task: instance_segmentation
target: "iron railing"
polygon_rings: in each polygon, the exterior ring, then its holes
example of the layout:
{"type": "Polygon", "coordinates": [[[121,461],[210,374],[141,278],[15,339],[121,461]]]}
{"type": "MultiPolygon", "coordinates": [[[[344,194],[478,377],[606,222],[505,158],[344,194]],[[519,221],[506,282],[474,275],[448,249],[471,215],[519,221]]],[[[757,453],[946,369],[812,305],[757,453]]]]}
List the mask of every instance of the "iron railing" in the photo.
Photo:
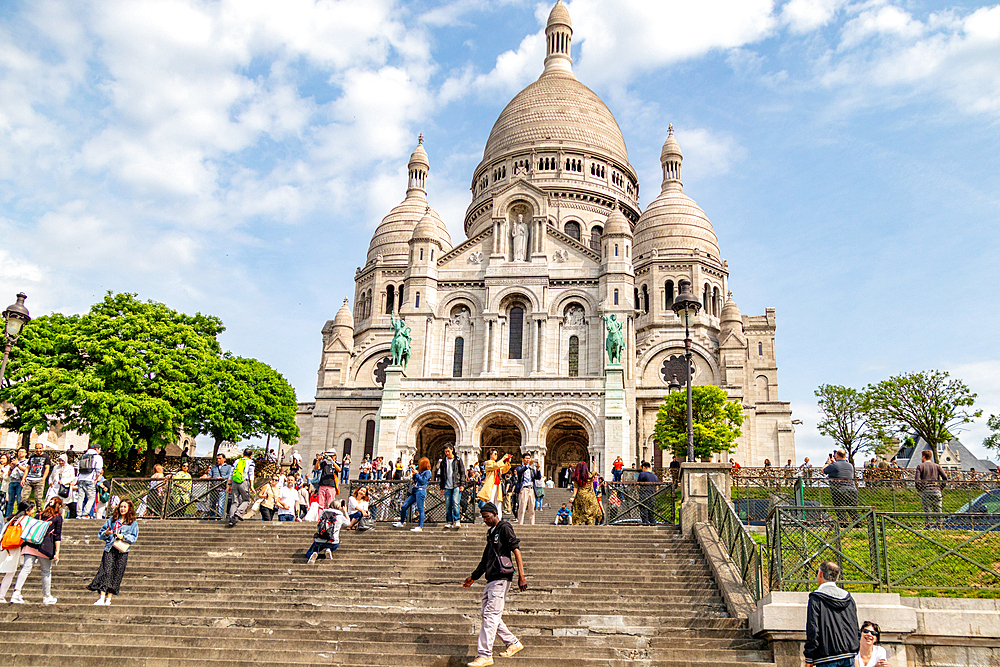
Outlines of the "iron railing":
{"type": "Polygon", "coordinates": [[[1000,552],[1000,514],[972,513],[911,513],[877,512],[869,507],[779,507],[773,509],[769,518],[768,533],[770,586],[772,590],[808,590],[814,585],[819,564],[824,561],[836,561],[842,568],[841,585],[850,590],[872,590],[884,592],[937,591],[946,594],[950,591],[988,591],[994,594],[1000,590],[1000,570],[996,563],[996,554],[1000,552]],[[837,515],[837,509],[851,517],[845,521],[837,515]]]}
{"type": "Polygon", "coordinates": [[[119,500],[126,499],[132,502],[138,518],[147,519],[221,519],[227,511],[227,490],[228,480],[219,478],[196,479],[150,478],[116,478],[111,481],[111,505],[115,505],[119,500]]]}
{"type": "MultiPolygon", "coordinates": [[[[359,487],[367,487],[369,495],[369,510],[375,517],[376,521],[399,521],[402,506],[413,487],[412,480],[386,480],[350,480],[350,491],[352,495],[359,487]]],[[[428,488],[424,504],[425,523],[447,522],[445,494],[437,485],[432,484],[428,488]]],[[[475,496],[479,487],[474,481],[465,480],[461,484],[460,521],[474,524],[479,514],[475,496]]],[[[417,520],[416,510],[412,506],[407,515],[407,520],[417,520]]]]}
{"type": "Polygon", "coordinates": [[[738,517],[725,494],[719,490],[715,482],[711,481],[709,487],[709,518],[734,564],[740,573],[744,585],[756,602],[766,594],[764,575],[763,560],[760,549],[738,517]]]}
{"type": "MultiPolygon", "coordinates": [[[[873,508],[879,512],[919,512],[925,509],[919,483],[912,480],[912,471],[899,469],[870,469],[850,480],[830,480],[814,468],[811,473],[797,469],[775,468],[742,468],[732,470],[732,500],[738,516],[746,523],[764,525],[775,506],[796,504],[796,486],[801,485],[800,503],[813,506],[853,505],[873,508]],[[898,474],[899,478],[875,477],[876,473],[898,474]]],[[[966,512],[975,505],[993,504],[989,512],[1000,512],[1000,480],[981,478],[977,479],[949,479],[942,491],[942,511],[947,512],[966,512]]]]}
{"type": "Polygon", "coordinates": [[[669,483],[635,482],[606,482],[605,510],[607,514],[607,524],[612,525],[673,525],[677,523],[677,515],[676,506],[678,498],[678,491],[676,485],[669,483]]]}

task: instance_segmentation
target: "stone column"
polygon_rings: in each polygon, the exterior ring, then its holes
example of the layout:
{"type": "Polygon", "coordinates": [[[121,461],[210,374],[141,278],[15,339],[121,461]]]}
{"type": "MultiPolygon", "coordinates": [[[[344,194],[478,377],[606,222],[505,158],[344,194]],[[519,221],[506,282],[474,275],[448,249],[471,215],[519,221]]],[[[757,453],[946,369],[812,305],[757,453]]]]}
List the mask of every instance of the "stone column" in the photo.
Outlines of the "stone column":
{"type": "MultiPolygon", "coordinates": [[[[624,457],[625,446],[627,442],[625,412],[625,394],[623,380],[623,370],[621,366],[608,364],[605,369],[604,436],[603,456],[599,459],[601,464],[600,473],[607,478],[611,477],[610,472],[607,468],[607,461],[614,461],[615,457],[620,456],[624,457]]],[[[591,451],[592,455],[596,455],[596,451],[591,451]]]]}
{"type": "Polygon", "coordinates": [[[402,373],[402,366],[389,366],[386,370],[386,379],[382,394],[381,405],[379,412],[378,428],[374,458],[381,456],[386,460],[394,462],[397,455],[397,434],[399,418],[400,402],[399,398],[402,373]]]}
{"type": "Polygon", "coordinates": [[[681,518],[681,529],[684,535],[692,535],[694,523],[709,522],[708,499],[710,481],[714,481],[717,486],[727,499],[731,497],[731,469],[728,463],[681,462],[681,487],[682,493],[681,518]]]}

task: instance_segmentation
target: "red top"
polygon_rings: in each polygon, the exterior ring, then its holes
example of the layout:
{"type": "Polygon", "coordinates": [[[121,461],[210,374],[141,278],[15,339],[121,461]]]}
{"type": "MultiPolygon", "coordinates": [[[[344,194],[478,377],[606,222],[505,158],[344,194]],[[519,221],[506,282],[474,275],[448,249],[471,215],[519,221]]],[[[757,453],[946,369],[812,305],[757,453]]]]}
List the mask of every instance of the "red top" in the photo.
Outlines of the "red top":
{"type": "Polygon", "coordinates": [[[622,470],[624,465],[622,461],[615,461],[613,464],[613,469],[618,470],[622,470]]]}

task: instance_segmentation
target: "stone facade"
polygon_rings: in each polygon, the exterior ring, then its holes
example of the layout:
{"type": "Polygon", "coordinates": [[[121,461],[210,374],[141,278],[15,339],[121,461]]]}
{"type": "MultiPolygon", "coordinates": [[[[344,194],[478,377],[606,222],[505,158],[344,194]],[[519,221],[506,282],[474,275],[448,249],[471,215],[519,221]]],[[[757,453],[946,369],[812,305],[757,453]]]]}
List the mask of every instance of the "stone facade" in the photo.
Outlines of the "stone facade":
{"type": "Polygon", "coordinates": [[[439,456],[444,443],[454,443],[465,460],[485,457],[488,448],[531,453],[545,461],[547,475],[588,456],[605,475],[618,455],[631,466],[641,459],[661,459],[652,437],[656,414],[672,375],[683,372],[683,326],[670,307],[682,279],[691,281],[705,307],[692,324],[694,383],[719,385],[743,404],[747,417],[736,458],[748,466],[795,457],[790,405],[778,400],[774,309],[761,316],[743,316],[729,294],[728,269],[708,216],[682,191],[682,153],[671,128],[660,158],[664,175],[660,195],[643,211],[639,204],[639,183],[617,123],[605,104],[573,75],[570,54],[572,31],[568,10],[559,2],[548,19],[544,73],[509,103],[494,126],[472,181],[472,199],[463,224],[468,239],[454,247],[444,223],[427,203],[428,160],[422,137],[410,160],[406,197],[376,228],[364,267],[357,268],[354,310],[345,305],[323,328],[323,347],[315,401],[299,404],[302,455],[333,449],[358,461],[365,452],[386,457],[439,456]],[[403,316],[413,332],[413,351],[405,375],[387,368],[393,316],[403,316]],[[620,366],[609,366],[605,352],[605,317],[613,315],[622,323],[627,347],[620,366]]]}

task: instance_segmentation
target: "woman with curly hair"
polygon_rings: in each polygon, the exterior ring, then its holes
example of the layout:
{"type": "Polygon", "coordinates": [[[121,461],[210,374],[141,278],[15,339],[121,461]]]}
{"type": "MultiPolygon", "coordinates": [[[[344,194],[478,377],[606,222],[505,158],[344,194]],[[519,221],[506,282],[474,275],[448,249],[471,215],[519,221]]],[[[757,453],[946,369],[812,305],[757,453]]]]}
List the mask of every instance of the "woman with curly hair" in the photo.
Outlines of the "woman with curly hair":
{"type": "Polygon", "coordinates": [[[129,499],[122,499],[99,531],[98,536],[105,542],[104,551],[98,572],[87,588],[100,593],[100,598],[93,604],[97,606],[107,606],[111,604],[112,597],[118,594],[127,564],[129,550],[138,538],[138,528],[135,509],[129,499]]]}
{"type": "Polygon", "coordinates": [[[584,461],[580,461],[575,468],[572,479],[574,486],[574,493],[571,499],[572,507],[573,525],[581,524],[590,525],[596,524],[600,516],[600,509],[594,489],[593,482],[596,475],[590,472],[588,464],[584,461]]]}
{"type": "Polygon", "coordinates": [[[405,527],[404,521],[407,511],[411,506],[416,505],[416,510],[418,514],[418,526],[411,529],[411,532],[421,532],[424,521],[424,506],[427,490],[431,477],[431,465],[428,457],[422,457],[418,463],[418,471],[413,476],[413,488],[401,508],[400,520],[394,524],[394,527],[401,528],[405,527]]]}

